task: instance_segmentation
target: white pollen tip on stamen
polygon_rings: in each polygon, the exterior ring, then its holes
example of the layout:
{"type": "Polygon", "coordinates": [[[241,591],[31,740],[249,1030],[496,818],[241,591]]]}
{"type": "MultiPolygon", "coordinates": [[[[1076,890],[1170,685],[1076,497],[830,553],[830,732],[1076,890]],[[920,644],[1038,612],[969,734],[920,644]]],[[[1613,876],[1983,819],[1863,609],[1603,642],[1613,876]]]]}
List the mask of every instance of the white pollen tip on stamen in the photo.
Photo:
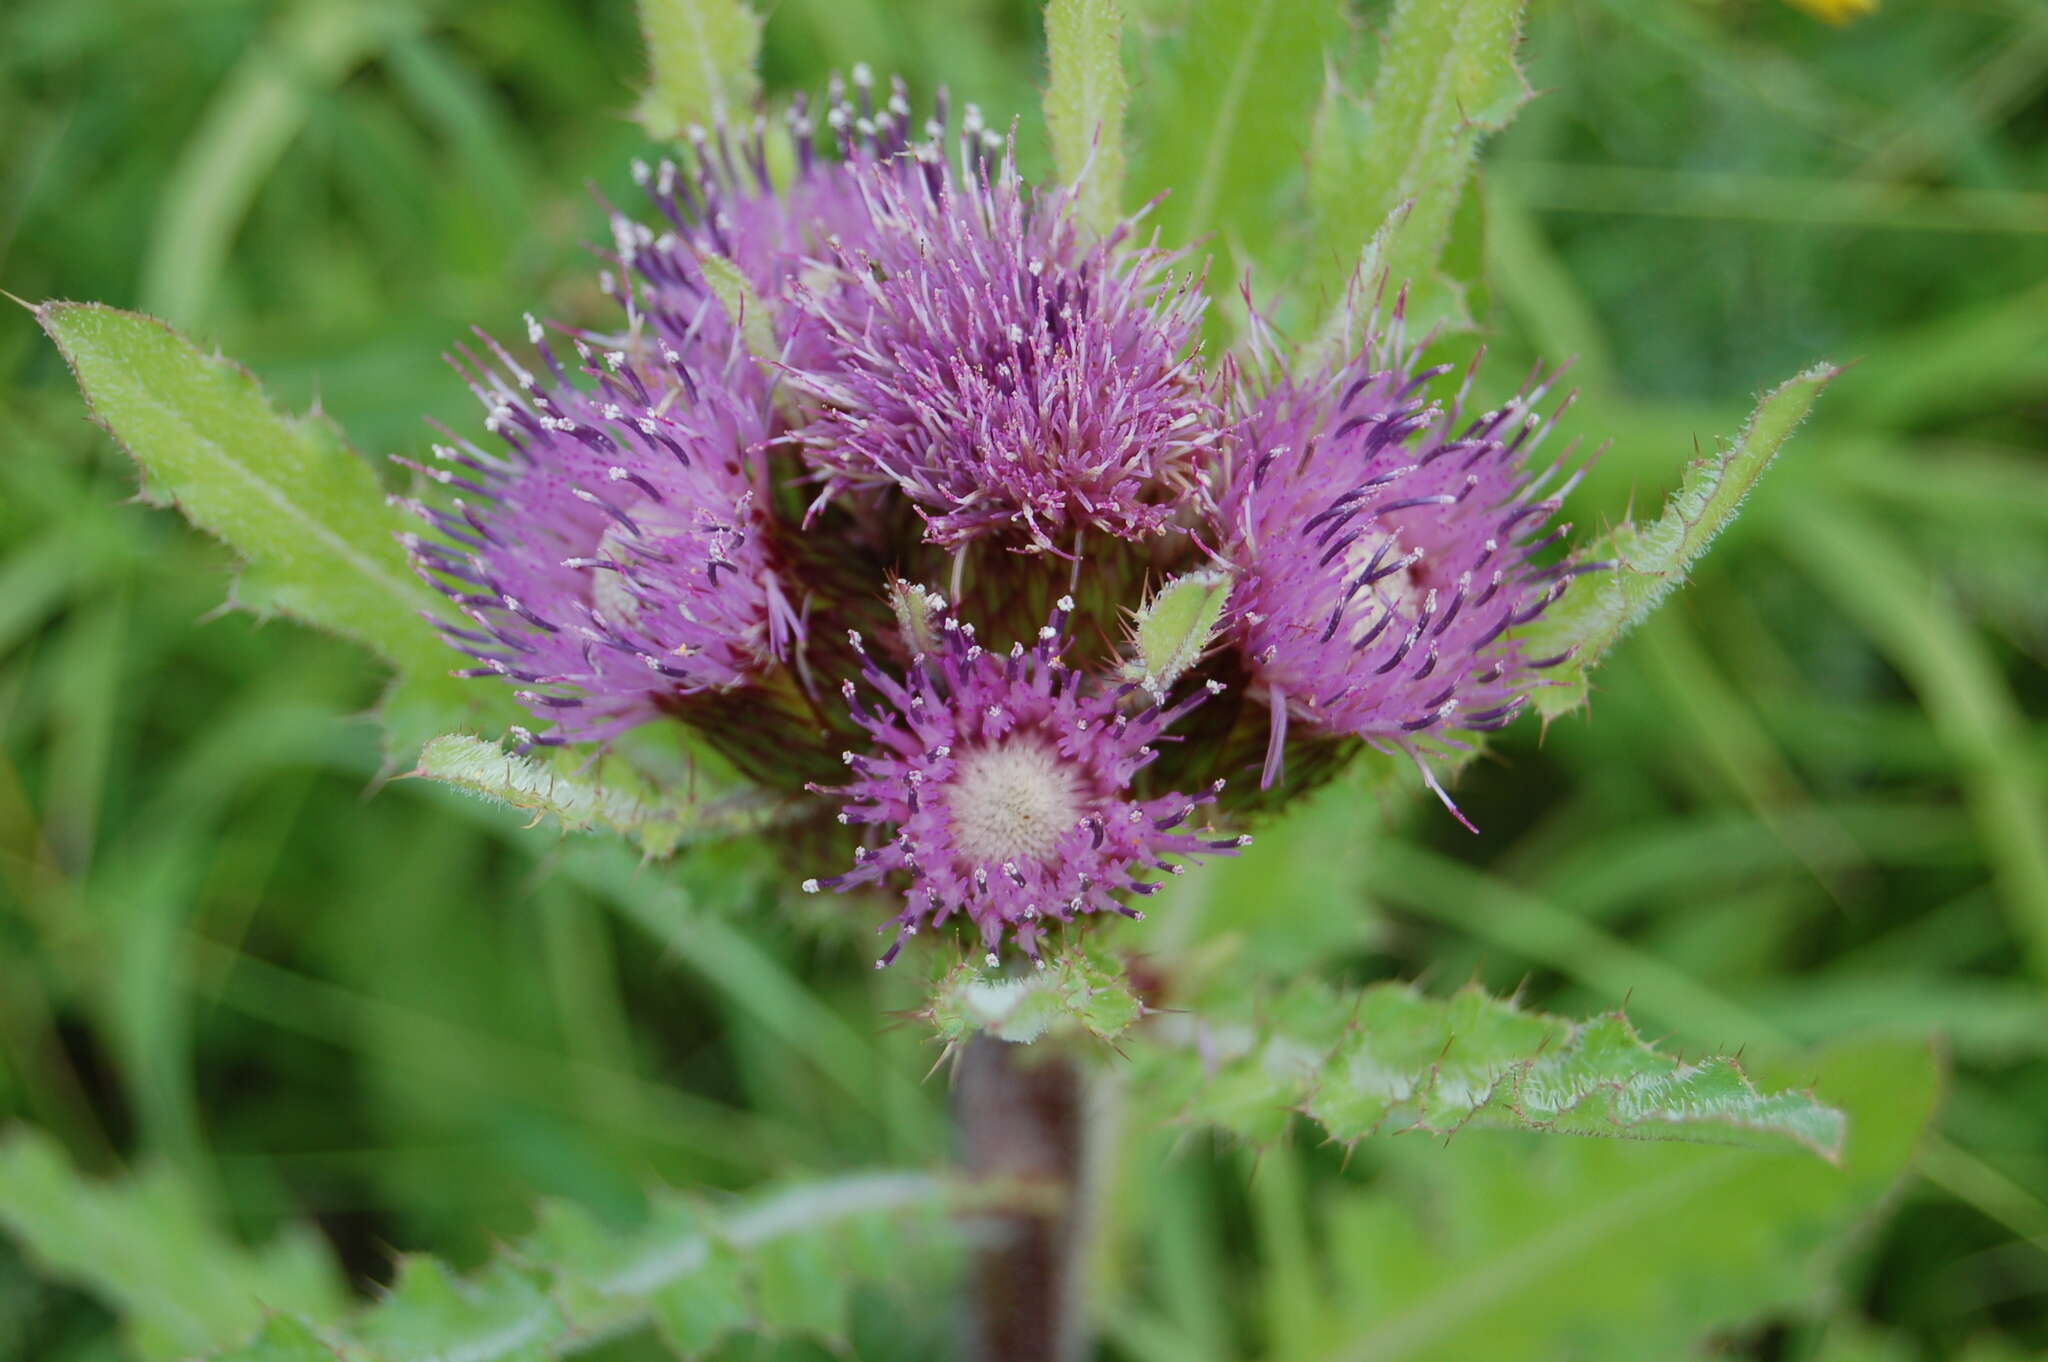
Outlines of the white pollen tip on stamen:
{"type": "Polygon", "coordinates": [[[1055,603],[1058,609],[1064,612],[1071,612],[1077,607],[1074,598],[1070,595],[1064,595],[1055,603]]]}
{"type": "Polygon", "coordinates": [[[1253,842],[1253,836],[1248,833],[1238,835],[1236,839],[1236,845],[1240,847],[1250,846],[1253,842]]]}
{"type": "Polygon", "coordinates": [[[1213,678],[1205,682],[1205,687],[1210,695],[1220,695],[1226,689],[1225,684],[1213,678]]]}
{"type": "Polygon", "coordinates": [[[543,327],[531,313],[526,313],[524,319],[530,344],[538,345],[542,342],[544,335],[543,327]]]}
{"type": "Polygon", "coordinates": [[[605,353],[605,361],[607,365],[614,373],[621,370],[628,356],[622,351],[614,350],[605,353]]]}
{"type": "Polygon", "coordinates": [[[985,962],[987,966],[992,968],[999,965],[999,960],[998,955],[992,951],[985,955],[985,962]]]}
{"type": "Polygon", "coordinates": [[[1051,626],[1042,626],[1038,633],[1039,640],[1049,642],[1057,637],[1057,630],[1051,626]]]}
{"type": "Polygon", "coordinates": [[[851,83],[858,88],[864,88],[872,86],[874,79],[872,68],[865,62],[856,62],[849,72],[851,83]]]}
{"type": "Polygon", "coordinates": [[[624,481],[630,476],[629,471],[622,466],[612,466],[607,469],[607,479],[614,481],[624,481]]]}
{"type": "Polygon", "coordinates": [[[817,894],[821,888],[819,880],[815,878],[807,878],[802,882],[801,889],[808,894],[817,894]]]}

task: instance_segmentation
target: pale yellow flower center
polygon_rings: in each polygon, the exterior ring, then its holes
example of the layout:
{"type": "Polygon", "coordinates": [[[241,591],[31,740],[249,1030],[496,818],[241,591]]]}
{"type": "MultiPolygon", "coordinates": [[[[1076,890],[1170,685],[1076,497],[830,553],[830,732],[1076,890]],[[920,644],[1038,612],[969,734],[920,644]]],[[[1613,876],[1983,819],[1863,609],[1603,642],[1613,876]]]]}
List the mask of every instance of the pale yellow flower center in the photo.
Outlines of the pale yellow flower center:
{"type": "Polygon", "coordinates": [[[946,795],[957,848],[972,863],[987,864],[1050,859],[1062,834],[1076,825],[1083,812],[1083,786],[1077,771],[1044,739],[1034,735],[1022,735],[960,755],[946,795]]]}

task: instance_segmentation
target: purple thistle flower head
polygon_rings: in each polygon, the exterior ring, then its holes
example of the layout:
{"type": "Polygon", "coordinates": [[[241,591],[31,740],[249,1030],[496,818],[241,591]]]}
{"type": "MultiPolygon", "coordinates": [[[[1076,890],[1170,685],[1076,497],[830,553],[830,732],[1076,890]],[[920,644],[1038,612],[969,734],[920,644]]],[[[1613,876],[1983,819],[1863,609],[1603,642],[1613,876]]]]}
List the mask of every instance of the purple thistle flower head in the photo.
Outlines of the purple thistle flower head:
{"type": "Polygon", "coordinates": [[[1458,747],[1450,733],[1490,731],[1513,721],[1545,668],[1564,659],[1529,659],[1508,632],[1536,617],[1589,565],[1540,562],[1569,529],[1549,523],[1576,476],[1558,485],[1571,450],[1539,474],[1524,467],[1548,427],[1536,410],[1549,384],[1533,382],[1505,405],[1467,420],[1461,414],[1473,372],[1448,407],[1428,400],[1423,389],[1450,366],[1419,370],[1402,340],[1398,305],[1390,322],[1348,365],[1304,381],[1285,376],[1247,412],[1230,454],[1221,504],[1222,553],[1242,573],[1231,606],[1237,643],[1272,715],[1263,784],[1279,779],[1290,721],[1414,756],[1431,786],[1442,794],[1417,749],[1425,738],[1458,747]]]}
{"type": "Polygon", "coordinates": [[[512,381],[479,365],[471,380],[510,456],[499,458],[466,441],[437,449],[442,464],[419,471],[460,493],[449,509],[418,507],[442,538],[408,538],[416,566],[460,607],[476,627],[443,629],[480,663],[470,674],[506,676],[521,685],[520,699],[556,727],[537,741],[602,740],[649,718],[676,697],[743,686],[792,652],[803,632],[767,538],[765,467],[757,448],[766,436],[755,363],[725,327],[677,335],[688,354],[671,348],[663,325],[658,359],[575,340],[582,384],[571,377],[537,322],[528,331],[555,382],[543,383],[494,342],[489,346],[512,381]]]}
{"type": "Polygon", "coordinates": [[[1170,526],[1215,433],[1215,408],[1193,355],[1204,302],[1197,279],[1173,271],[1179,256],[1135,244],[1130,221],[1091,244],[1074,222],[1070,191],[1035,193],[1022,184],[1011,154],[999,163],[969,156],[957,175],[929,145],[921,150],[922,176],[868,171],[860,180],[868,220],[832,244],[830,285],[799,289],[797,305],[828,342],[834,363],[790,377],[822,410],[800,435],[825,485],[818,502],[862,492],[900,491],[924,518],[927,541],[949,549],[994,534],[1027,551],[1069,554],[1086,534],[1142,539],[1170,526]]]}
{"type": "Polygon", "coordinates": [[[875,828],[883,834],[856,849],[853,870],[803,885],[809,892],[890,881],[905,885],[905,905],[893,920],[900,933],[877,966],[892,962],[905,939],[959,911],[976,926],[992,959],[1007,934],[1034,960],[1049,924],[1103,911],[1142,916],[1122,899],[1157,891],[1147,872],[1183,873],[1175,857],[1232,852],[1249,837],[1215,838],[1189,826],[1198,809],[1213,802],[1223,782],[1192,796],[1175,792],[1143,798],[1132,787],[1171,724],[1206,696],[1202,689],[1173,707],[1129,708],[1137,688],[1100,686],[1061,661],[1072,600],[1062,600],[1032,646],[1016,644],[1007,652],[985,650],[935,595],[927,593],[920,612],[931,625],[931,652],[917,652],[901,680],[876,666],[856,637],[866,681],[884,704],[870,711],[849,679],[843,689],[855,719],[873,739],[869,752],[845,754],[854,778],[831,792],[845,800],[840,822],[875,828]]]}
{"type": "MultiPolygon", "coordinates": [[[[863,65],[854,68],[851,86],[835,76],[825,106],[825,124],[837,158],[820,155],[813,108],[803,94],[796,97],[784,120],[793,170],[779,187],[771,171],[766,118],[757,118],[746,131],[690,129],[691,150],[685,161],[635,162],[633,176],[667,226],[661,236],[625,215],[613,214],[614,260],[637,275],[646,296],[687,317],[701,299],[702,271],[693,265],[698,256],[713,255],[732,262],[760,297],[781,303],[804,276],[830,273],[819,257],[831,242],[859,241],[872,229],[867,181],[923,179],[919,158],[933,155],[947,124],[947,95],[941,90],[923,130],[928,141],[916,142],[907,85],[893,78],[886,100],[878,102],[872,73],[863,65]]],[[[829,362],[810,327],[783,326],[784,361],[798,367],[829,362]]],[[[977,159],[987,151],[975,118],[961,136],[962,158],[977,159]]],[[[632,314],[638,305],[631,289],[606,288],[632,314]]]]}

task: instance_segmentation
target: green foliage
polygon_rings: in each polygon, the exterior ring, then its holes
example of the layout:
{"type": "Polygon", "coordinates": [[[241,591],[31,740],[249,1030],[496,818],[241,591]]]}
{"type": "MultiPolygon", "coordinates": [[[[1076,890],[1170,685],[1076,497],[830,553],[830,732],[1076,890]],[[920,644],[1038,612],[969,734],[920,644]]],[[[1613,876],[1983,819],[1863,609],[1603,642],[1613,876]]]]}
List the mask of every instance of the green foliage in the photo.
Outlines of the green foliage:
{"type": "Polygon", "coordinates": [[[1388,21],[1371,96],[1362,103],[1335,77],[1324,88],[1309,162],[1308,190],[1315,246],[1302,283],[1314,295],[1337,299],[1354,270],[1368,289],[1383,271],[1392,289],[1409,289],[1409,317],[1420,326],[1474,324],[1466,295],[1468,281],[1440,268],[1457,212],[1467,193],[1481,139],[1502,129],[1533,95],[1514,58],[1522,21],[1524,0],[1398,0],[1388,21]]]}
{"type": "Polygon", "coordinates": [[[1132,624],[1131,657],[1123,669],[1126,679],[1136,682],[1161,701],[1176,681],[1201,658],[1213,640],[1233,584],[1229,572],[1215,569],[1201,569],[1178,576],[1159,587],[1136,613],[1132,624]]]}
{"type": "Polygon", "coordinates": [[[1132,150],[1133,197],[1141,202],[1165,192],[1156,220],[1170,244],[1207,237],[1211,296],[1233,306],[1242,270],[1262,257],[1294,215],[1287,205],[1302,192],[1300,170],[1329,52],[1341,44],[1348,32],[1343,5],[1334,0],[1192,0],[1177,15],[1175,29],[1147,51],[1141,67],[1147,74],[1132,119],[1138,135],[1132,150]]]}
{"type": "Polygon", "coordinates": [[[1639,1139],[1667,1139],[1806,1150],[1836,1160],[1844,1140],[1844,1115],[1804,1092],[1759,1093],[1735,1059],[1720,1055],[1690,1062],[1657,1052],[1618,1012],[1577,1023],[1527,1010],[1472,985],[1441,1001],[1401,984],[1380,984],[1348,996],[1318,983],[1293,985],[1246,1024],[1224,1024],[1205,1013],[1163,1016],[1151,1033],[1170,1045],[1148,1050],[1146,1080],[1153,1098],[1188,1121],[1212,1124],[1253,1141],[1272,1140],[1298,1111],[1322,1125],[1332,1140],[1348,1145],[1378,1132],[1420,1130],[1441,1133],[1491,1127],[1639,1139]]]}
{"type": "Polygon", "coordinates": [[[1441,1148],[1397,1142],[1386,1147],[1376,1195],[1336,1199],[1324,1218],[1329,1272],[1340,1288],[1321,1294],[1318,1314],[1293,1325],[1316,1344],[1312,1355],[1345,1362],[1516,1357],[1533,1361],[1694,1356],[1706,1338],[1781,1313],[1832,1305],[1831,1279],[1868,1217],[1908,1170],[1939,1087],[1938,1067],[1926,1046],[1867,1040],[1826,1051],[1800,1072],[1850,1112],[1854,1134],[1840,1169],[1758,1152],[1561,1140],[1500,1151],[1475,1138],[1441,1148]]]}
{"type": "Polygon", "coordinates": [[[652,138],[673,139],[693,125],[709,126],[725,120],[742,121],[759,90],[756,68],[761,39],[761,19],[744,0],[639,0],[638,9],[649,65],[649,81],[638,108],[638,119],[652,138]]]}
{"type": "Polygon", "coordinates": [[[499,745],[460,733],[428,740],[411,775],[447,783],[541,818],[550,816],[566,831],[606,830],[633,840],[651,857],[664,858],[694,841],[758,830],[775,822],[776,809],[760,797],[744,794],[701,800],[685,798],[685,792],[659,791],[615,758],[598,763],[592,776],[577,773],[583,761],[563,753],[537,757],[505,752],[499,745]]]}
{"type": "Polygon", "coordinates": [[[317,1232],[295,1228],[254,1252],[237,1245],[213,1224],[193,1185],[169,1167],[157,1166],[124,1181],[99,1183],[79,1177],[53,1139],[32,1129],[17,1129],[0,1142],[0,1222],[49,1271],[87,1286],[119,1311],[136,1357],[175,1362],[249,1334],[273,1311],[323,1315],[338,1313],[347,1297],[338,1273],[317,1232]]]}
{"type": "Polygon", "coordinates": [[[982,1032],[1006,1041],[1023,1044],[1078,1031],[1105,1043],[1117,1040],[1143,1016],[1146,1009],[1121,969],[1114,962],[1077,948],[1049,956],[1040,969],[1008,977],[963,961],[940,979],[923,1017],[949,1049],[982,1032]]]}
{"type": "Polygon", "coordinates": [[[1991,850],[2004,905],[2036,975],[2048,976],[2048,803],[2048,776],[2018,754],[2025,743],[2025,725],[2018,702],[1997,680],[1995,662],[1946,609],[1929,603],[1928,584],[1900,564],[1895,550],[1852,513],[1824,511],[1787,526],[1783,538],[1787,550],[1867,631],[1922,697],[1940,739],[1954,754],[1963,770],[1972,811],[1991,850]]]}
{"type": "Polygon", "coordinates": [[[830,1341],[846,1336],[849,1283],[854,1277],[907,1276],[943,1231],[939,1217],[956,1194],[941,1180],[911,1174],[872,1174],[771,1189],[730,1208],[663,1193],[636,1230],[604,1224],[566,1202],[544,1207],[539,1227],[476,1276],[464,1278],[429,1256],[402,1259],[394,1286],[375,1303],[348,1316],[338,1280],[316,1235],[294,1232],[257,1255],[226,1242],[177,1178],[161,1174],[102,1185],[79,1179],[47,1138],[18,1135],[0,1149],[0,1220],[54,1270],[121,1308],[142,1358],[217,1358],[224,1362],[434,1362],[457,1355],[472,1362],[517,1362],[570,1355],[652,1324],[679,1358],[698,1357],[732,1333],[800,1334],[830,1341]]]}
{"type": "MultiPolygon", "coordinates": [[[[1685,592],[1606,659],[1595,722],[1505,732],[1455,792],[1484,837],[1362,779],[1334,783],[1236,857],[1174,881],[1122,943],[1171,975],[1480,978],[1571,1017],[1634,990],[1629,1011],[1668,1045],[1786,1052],[1861,1029],[1947,1038],[1956,1072],[1911,1180],[1891,1193],[1867,1151],[1898,1151],[1925,1098],[1918,1044],[1853,1042],[1762,1080],[1814,1088],[1850,1117],[1844,1163],[1679,1145],[1502,1135],[1362,1142],[1343,1160],[1308,1140],[1236,1153],[1184,1128],[1157,1133],[1125,1082],[1121,1162],[1094,1209],[1108,1246],[1088,1278],[1115,1355],[1141,1362],[1395,1356],[2021,1359],[2045,1347],[2040,976],[2025,969],[2040,855],[2043,398],[2048,388],[2042,20],[2019,5],[1901,6],[1839,31],[1781,5],[1642,5],[1532,6],[1520,56],[1541,96],[1484,148],[1486,383],[1572,356],[1582,397],[1561,435],[1611,442],[1568,513],[1596,528],[1669,485],[1671,452],[1742,422],[1723,402],[1826,354],[1858,357],[1685,592]]],[[[474,1263],[523,1232],[533,1202],[568,1195],[630,1224],[644,1181],[744,1187],[787,1167],[923,1164],[944,1154],[944,1083],[928,1080],[929,1032],[884,1018],[924,1005],[924,976],[839,944],[872,925],[846,905],[824,938],[792,937],[776,895],[797,847],[701,848],[663,868],[593,837],[564,841],[415,781],[373,785],[375,667],[322,634],[208,615],[225,554],[123,498],[133,485],[25,313],[0,338],[0,1012],[0,1120],[56,1132],[95,1167],[136,1156],[247,1227],[317,1212],[362,1280],[384,1280],[392,1244],[474,1263]]],[[[606,319],[588,279],[589,182],[624,203],[639,130],[616,112],[635,42],[632,8],[484,0],[431,13],[223,0],[192,6],[17,0],[0,20],[0,119],[13,153],[0,208],[0,284],[26,296],[132,299],[249,360],[285,411],[320,402],[366,451],[424,449],[423,411],[473,429],[477,412],[435,357],[474,322],[503,332],[529,307],[584,326],[606,319]]],[[[781,0],[764,31],[763,83],[773,100],[861,59],[1004,115],[1033,107],[1043,77],[1032,1],[781,0]]],[[[1271,137],[1212,280],[1223,294],[1244,262],[1292,332],[1302,273],[1349,271],[1364,219],[1341,250],[1311,251],[1305,184],[1336,134],[1369,135],[1371,108],[1321,99],[1326,65],[1362,91],[1391,5],[1353,5],[1336,47],[1253,94],[1341,115],[1271,137]]],[[[106,1362],[124,1328],[49,1260],[0,1244],[0,1357],[106,1362]]],[[[1211,111],[1169,79],[1189,0],[1126,0],[1133,196],[1158,187],[1155,137],[1203,139],[1211,111]]],[[[857,1310],[852,1357],[951,1357],[939,1279],[902,1310],[857,1310]]],[[[1466,191],[1443,268],[1470,288],[1474,193],[1466,191]]],[[[660,1346],[644,1336],[605,1343],[605,1362],[641,1362],[660,1346]]],[[[1036,118],[1019,128],[1028,173],[1050,164],[1036,118]]],[[[274,1319],[278,1359],[313,1336],[274,1319]]],[[[461,722],[433,704],[422,737],[461,722]]]]}
{"type": "Polygon", "coordinates": [[[1584,550],[1589,560],[1612,563],[1611,567],[1575,584],[1562,600],[1521,633],[1525,646],[1534,657],[1571,653],[1570,660],[1553,670],[1552,684],[1533,693],[1537,709],[1549,718],[1583,705],[1588,693],[1588,673],[1623,634],[1647,617],[1687,575],[1698,558],[1741,509],[1742,503],[1839,370],[1819,364],[1776,387],[1763,398],[1730,446],[1713,456],[1693,460],[1660,518],[1644,527],[1626,521],[1584,550]]]}
{"type": "Polygon", "coordinates": [[[1107,230],[1119,217],[1125,169],[1123,123],[1128,94],[1121,58],[1123,19],[1118,0],[1049,0],[1044,16],[1051,73],[1044,98],[1044,114],[1058,172],[1066,182],[1078,185],[1076,210],[1081,220],[1098,231],[1107,230]]]}
{"type": "Polygon", "coordinates": [[[199,348],[161,321],[97,304],[45,303],[36,318],[63,353],[96,419],[143,468],[145,497],[178,507],[192,522],[223,540],[247,561],[236,599],[260,610],[277,610],[367,646],[397,669],[405,684],[398,693],[407,719],[422,708],[444,719],[467,711],[484,693],[449,679],[449,647],[420,616],[439,605],[407,565],[399,537],[414,527],[386,499],[369,465],[347,447],[335,426],[321,416],[280,417],[247,370],[199,348]]]}
{"type": "Polygon", "coordinates": [[[779,358],[768,313],[744,275],[730,259],[714,253],[700,253],[697,259],[713,292],[728,314],[740,324],[743,338],[749,350],[756,358],[771,361],[779,358]]]}

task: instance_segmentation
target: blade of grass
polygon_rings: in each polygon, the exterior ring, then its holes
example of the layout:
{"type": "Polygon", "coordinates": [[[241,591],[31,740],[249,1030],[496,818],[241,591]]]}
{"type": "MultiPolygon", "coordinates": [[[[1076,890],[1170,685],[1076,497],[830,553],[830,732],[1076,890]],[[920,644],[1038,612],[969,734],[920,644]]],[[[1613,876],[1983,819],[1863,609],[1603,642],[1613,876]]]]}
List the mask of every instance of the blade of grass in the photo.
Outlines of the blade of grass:
{"type": "Polygon", "coordinates": [[[1863,630],[1919,696],[1937,732],[1954,757],[1969,806],[1978,822],[2013,932],[2036,975],[2048,977],[2048,801],[2039,774],[2027,759],[2027,729],[2021,710],[1980,639],[1961,614],[1916,567],[1911,556],[1856,510],[1838,505],[1809,505],[1774,525],[1778,544],[1863,630]]]}
{"type": "Polygon", "coordinates": [[[327,0],[304,0],[279,19],[271,36],[248,51],[216,93],[167,182],[142,268],[141,307],[187,327],[203,322],[231,243],[267,177],[303,129],[314,100],[375,53],[407,11],[327,0]]]}

